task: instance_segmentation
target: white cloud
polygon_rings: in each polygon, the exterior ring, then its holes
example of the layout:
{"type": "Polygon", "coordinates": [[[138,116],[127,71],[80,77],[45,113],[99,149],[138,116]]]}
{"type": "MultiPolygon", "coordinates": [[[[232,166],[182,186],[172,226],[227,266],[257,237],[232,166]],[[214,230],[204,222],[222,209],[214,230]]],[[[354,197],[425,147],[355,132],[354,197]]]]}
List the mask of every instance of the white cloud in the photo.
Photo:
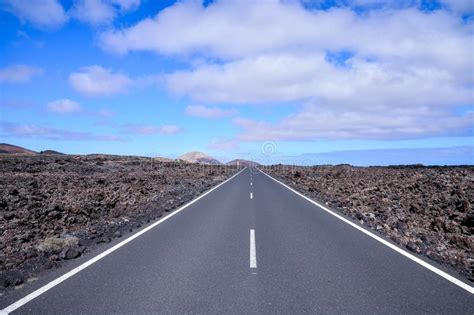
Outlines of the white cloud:
{"type": "Polygon", "coordinates": [[[115,19],[119,11],[124,12],[136,9],[140,4],[140,0],[78,0],[75,4],[71,14],[81,21],[95,26],[110,23],[115,19]]]}
{"type": "Polygon", "coordinates": [[[334,9],[327,11],[309,11],[294,3],[271,1],[231,1],[217,3],[204,7],[197,2],[178,3],[160,12],[154,19],[148,18],[129,28],[109,31],[102,34],[101,41],[105,49],[121,53],[139,50],[153,51],[162,54],[192,54],[199,53],[225,59],[238,59],[271,52],[307,52],[331,50],[352,49],[363,55],[381,58],[424,59],[441,61],[449,65],[457,54],[463,58],[454,61],[468,63],[470,59],[465,44],[471,39],[472,29],[455,16],[450,15],[443,10],[427,14],[414,9],[398,10],[379,10],[366,15],[358,15],[349,8],[334,9]],[[450,50],[445,49],[449,44],[450,50]]]}
{"type": "Polygon", "coordinates": [[[106,24],[111,22],[115,19],[116,13],[115,8],[111,5],[101,0],[79,0],[75,5],[73,12],[74,17],[75,17],[81,21],[94,25],[106,24]]]}
{"type": "MultiPolygon", "coordinates": [[[[404,2],[367,0],[347,1],[345,6],[328,10],[306,9],[295,1],[217,1],[205,7],[198,2],[180,2],[130,27],[104,32],[99,39],[104,49],[118,53],[133,51],[151,51],[161,55],[179,56],[189,61],[189,68],[165,76],[166,87],[174,93],[204,104],[270,104],[291,102],[301,104],[296,113],[274,124],[256,120],[247,121],[237,120],[243,129],[239,137],[245,140],[338,138],[368,138],[385,139],[419,137],[437,135],[463,134],[472,123],[472,116],[461,111],[456,113],[456,107],[474,104],[474,63],[472,57],[472,42],[474,31],[471,22],[463,20],[456,11],[466,11],[465,7],[456,9],[446,0],[445,4],[451,8],[425,12],[418,9],[419,1],[404,2]],[[381,4],[362,14],[355,12],[352,6],[381,4]]],[[[197,111],[206,112],[206,108],[197,111]]]]}
{"type": "Polygon", "coordinates": [[[114,135],[107,135],[93,134],[86,132],[81,132],[54,128],[33,124],[20,124],[2,121],[0,121],[0,129],[4,136],[20,138],[27,138],[42,139],[62,141],[123,141],[123,139],[114,135]]]}
{"type": "Polygon", "coordinates": [[[140,6],[141,0],[75,0],[72,8],[66,13],[59,0],[5,0],[4,9],[17,16],[21,21],[30,23],[41,28],[56,28],[61,26],[68,21],[70,16],[75,18],[83,22],[96,26],[110,23],[120,14],[135,10],[140,6]]]}
{"type": "Polygon", "coordinates": [[[196,117],[207,118],[217,118],[228,117],[236,115],[236,111],[234,110],[226,110],[215,107],[208,107],[200,105],[191,105],[186,107],[185,112],[187,115],[196,117]]]}
{"type": "Polygon", "coordinates": [[[125,128],[125,132],[128,133],[138,134],[143,135],[172,135],[176,134],[181,131],[181,130],[182,129],[175,125],[163,125],[159,126],[147,125],[127,125],[125,128]]]}
{"type": "Polygon", "coordinates": [[[455,12],[459,14],[470,14],[474,13],[474,2],[470,0],[442,0],[441,2],[447,6],[449,8],[455,12]]]}
{"type": "Polygon", "coordinates": [[[82,111],[80,104],[76,102],[69,99],[60,99],[51,102],[47,104],[47,110],[50,112],[65,114],[78,113],[82,111]]]}
{"type": "Polygon", "coordinates": [[[46,107],[47,111],[49,112],[61,114],[72,114],[92,117],[101,119],[101,122],[104,122],[115,115],[115,112],[107,109],[87,110],[83,109],[81,105],[77,102],[69,99],[60,99],[48,103],[46,107]]]}
{"type": "Polygon", "coordinates": [[[61,4],[56,0],[5,0],[6,10],[9,11],[18,17],[21,21],[30,23],[41,28],[55,28],[64,24],[68,19],[68,18],[61,4]]]}
{"type": "Polygon", "coordinates": [[[84,94],[92,96],[107,96],[126,91],[128,87],[132,84],[132,80],[127,76],[120,73],[116,73],[97,65],[90,66],[81,68],[79,72],[74,72],[70,74],[69,81],[73,88],[84,94]]]}
{"type": "Polygon", "coordinates": [[[148,18],[127,29],[105,32],[101,38],[104,49],[121,53],[136,50],[148,50],[168,54],[188,53],[194,51],[204,51],[209,54],[223,56],[239,56],[261,50],[266,47],[279,46],[289,36],[287,26],[293,25],[293,21],[299,19],[304,23],[304,11],[294,5],[287,5],[282,15],[282,10],[278,9],[281,5],[274,1],[248,2],[231,1],[214,3],[206,8],[196,1],[190,1],[182,3],[178,3],[160,12],[154,19],[148,18]]]}
{"type": "Polygon", "coordinates": [[[41,68],[24,65],[11,65],[0,69],[0,83],[4,82],[9,83],[14,83],[27,82],[35,75],[41,74],[43,71],[41,68]]]}
{"type": "Polygon", "coordinates": [[[280,140],[285,141],[296,140],[300,141],[322,139],[396,139],[417,138],[435,136],[470,135],[473,126],[474,114],[470,113],[460,116],[447,111],[430,109],[426,107],[415,106],[408,108],[387,107],[382,110],[375,108],[359,109],[351,109],[335,107],[327,105],[307,104],[296,113],[276,123],[239,118],[235,119],[234,123],[242,128],[242,132],[237,136],[237,140],[252,141],[280,140]]]}
{"type": "Polygon", "coordinates": [[[445,106],[469,103],[472,99],[472,90],[469,86],[469,78],[458,76],[446,69],[425,65],[413,65],[409,67],[395,62],[372,62],[354,57],[346,61],[346,66],[342,67],[329,63],[323,54],[291,54],[262,55],[220,65],[205,65],[191,71],[177,72],[168,76],[168,88],[175,93],[190,95],[196,100],[214,103],[256,103],[283,102],[310,99],[324,100],[338,106],[351,104],[355,107],[385,106],[441,105],[445,106]]]}

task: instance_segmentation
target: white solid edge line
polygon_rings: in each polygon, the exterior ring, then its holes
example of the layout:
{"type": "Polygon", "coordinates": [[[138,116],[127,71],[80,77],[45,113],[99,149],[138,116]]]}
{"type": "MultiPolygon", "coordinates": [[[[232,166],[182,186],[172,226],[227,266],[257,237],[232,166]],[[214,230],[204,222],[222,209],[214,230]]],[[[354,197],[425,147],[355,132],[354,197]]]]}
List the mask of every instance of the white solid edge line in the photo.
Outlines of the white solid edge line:
{"type": "Polygon", "coordinates": [[[0,314],[9,314],[27,303],[41,295],[52,288],[88,267],[123,246],[160,224],[169,219],[216,189],[237,176],[247,168],[245,168],[240,171],[221,183],[179,208],[165,217],[156,222],[133,235],[98,255],[94,257],[63,275],[17,301],[0,311],[0,314]]]}
{"type": "Polygon", "coordinates": [[[371,237],[395,251],[444,278],[454,284],[467,291],[472,294],[474,294],[474,288],[460,280],[454,277],[408,252],[393,244],[380,237],[361,227],[340,215],[336,213],[317,202],[306,196],[269,175],[262,170],[258,169],[262,173],[278,183],[322,209],[332,215],[350,225],[365,234],[371,237]]]}
{"type": "Polygon", "coordinates": [[[257,268],[256,252],[255,239],[255,233],[254,229],[250,229],[250,268],[257,268]]]}

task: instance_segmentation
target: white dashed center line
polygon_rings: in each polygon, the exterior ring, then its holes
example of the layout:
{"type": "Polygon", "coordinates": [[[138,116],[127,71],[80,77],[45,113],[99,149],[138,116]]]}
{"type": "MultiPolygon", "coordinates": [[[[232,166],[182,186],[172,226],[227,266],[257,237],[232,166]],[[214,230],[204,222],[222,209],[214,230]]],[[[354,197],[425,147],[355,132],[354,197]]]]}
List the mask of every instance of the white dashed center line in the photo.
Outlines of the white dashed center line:
{"type": "Polygon", "coordinates": [[[255,233],[254,229],[251,229],[250,232],[250,268],[257,268],[256,252],[255,239],[255,233]]]}

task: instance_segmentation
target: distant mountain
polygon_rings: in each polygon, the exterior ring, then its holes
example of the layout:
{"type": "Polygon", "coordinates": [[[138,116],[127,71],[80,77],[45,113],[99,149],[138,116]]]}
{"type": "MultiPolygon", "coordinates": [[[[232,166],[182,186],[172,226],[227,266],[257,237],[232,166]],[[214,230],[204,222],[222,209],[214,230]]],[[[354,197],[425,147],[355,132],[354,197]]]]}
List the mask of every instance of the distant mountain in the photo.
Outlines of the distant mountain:
{"type": "Polygon", "coordinates": [[[193,152],[189,152],[179,157],[178,160],[182,160],[190,163],[211,164],[216,165],[222,163],[217,160],[216,159],[201,152],[195,152],[197,151],[193,152]]]}
{"type": "Polygon", "coordinates": [[[253,161],[242,159],[235,159],[225,164],[228,165],[238,166],[251,167],[259,166],[262,165],[258,163],[253,161]]]}
{"type": "Polygon", "coordinates": [[[37,152],[21,147],[5,143],[0,143],[0,153],[7,154],[37,154],[37,152]]]}
{"type": "Polygon", "coordinates": [[[41,154],[48,155],[64,155],[66,154],[57,151],[51,150],[46,150],[38,152],[41,154]]]}

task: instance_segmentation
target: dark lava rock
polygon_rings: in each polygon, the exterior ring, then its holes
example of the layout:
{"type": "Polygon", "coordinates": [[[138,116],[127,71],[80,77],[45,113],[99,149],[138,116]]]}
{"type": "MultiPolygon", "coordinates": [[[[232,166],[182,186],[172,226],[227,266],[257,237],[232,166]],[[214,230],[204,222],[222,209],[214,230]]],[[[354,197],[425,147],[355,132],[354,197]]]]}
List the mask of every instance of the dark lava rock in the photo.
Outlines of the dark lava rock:
{"type": "Polygon", "coordinates": [[[8,212],[10,213],[5,213],[3,216],[4,219],[7,220],[12,220],[15,216],[16,215],[12,212],[8,212]]]}
{"type": "Polygon", "coordinates": [[[17,277],[13,279],[13,285],[18,286],[16,285],[20,285],[25,282],[24,281],[21,277],[17,277]]]}
{"type": "Polygon", "coordinates": [[[413,252],[423,254],[429,258],[457,269],[462,275],[472,280],[470,262],[474,259],[474,208],[474,166],[441,167],[405,166],[381,167],[353,167],[348,165],[301,167],[278,165],[265,168],[269,173],[310,196],[371,227],[381,226],[377,230],[395,242],[413,252]],[[367,218],[368,213],[374,214],[367,218]]]}
{"type": "Polygon", "coordinates": [[[33,236],[33,234],[29,231],[26,232],[20,236],[20,240],[23,242],[28,242],[33,236]]]}
{"type": "Polygon", "coordinates": [[[66,248],[62,250],[59,256],[62,259],[67,260],[74,259],[80,256],[81,256],[81,252],[78,249],[74,248],[66,248]]]}
{"type": "Polygon", "coordinates": [[[406,246],[407,249],[413,252],[418,253],[420,252],[420,250],[418,246],[413,242],[408,242],[408,244],[406,246]]]}
{"type": "Polygon", "coordinates": [[[11,285],[11,280],[7,277],[5,276],[7,275],[1,275],[0,278],[0,286],[4,287],[5,288],[11,285]]]}
{"type": "MultiPolygon", "coordinates": [[[[112,237],[118,237],[131,228],[138,227],[153,218],[160,217],[166,210],[170,211],[235,173],[237,168],[226,166],[189,164],[191,163],[157,162],[149,158],[101,155],[82,156],[58,155],[12,156],[3,154],[0,158],[0,168],[2,172],[0,179],[0,248],[1,252],[0,275],[13,271],[20,271],[24,279],[35,276],[41,271],[61,264],[62,260],[71,259],[80,255],[79,247],[94,248],[99,243],[110,242],[112,237]],[[78,241],[91,239],[91,243],[78,241]]],[[[8,281],[13,284],[15,280],[10,277],[8,281]]]]}
{"type": "Polygon", "coordinates": [[[20,285],[24,283],[24,279],[22,276],[20,272],[14,271],[10,271],[0,274],[0,286],[4,288],[11,286],[15,286],[20,285]]]}
{"type": "Polygon", "coordinates": [[[470,212],[462,222],[462,225],[466,226],[471,228],[474,227],[474,213],[470,212]]]}

